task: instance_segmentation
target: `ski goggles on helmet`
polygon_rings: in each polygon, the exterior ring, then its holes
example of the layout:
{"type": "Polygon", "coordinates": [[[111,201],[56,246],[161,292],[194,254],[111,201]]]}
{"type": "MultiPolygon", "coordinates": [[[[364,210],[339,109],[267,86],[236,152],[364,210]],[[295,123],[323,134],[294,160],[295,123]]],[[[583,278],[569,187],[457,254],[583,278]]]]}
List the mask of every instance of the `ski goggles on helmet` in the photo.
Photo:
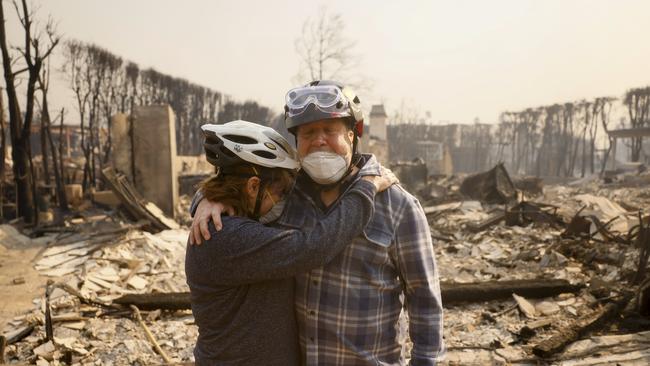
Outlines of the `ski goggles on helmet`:
{"type": "Polygon", "coordinates": [[[322,85],[318,86],[311,86],[295,88],[289,91],[286,95],[286,105],[289,110],[294,113],[299,113],[311,104],[313,104],[322,110],[339,109],[348,106],[348,100],[342,92],[341,89],[334,85],[322,85]]]}

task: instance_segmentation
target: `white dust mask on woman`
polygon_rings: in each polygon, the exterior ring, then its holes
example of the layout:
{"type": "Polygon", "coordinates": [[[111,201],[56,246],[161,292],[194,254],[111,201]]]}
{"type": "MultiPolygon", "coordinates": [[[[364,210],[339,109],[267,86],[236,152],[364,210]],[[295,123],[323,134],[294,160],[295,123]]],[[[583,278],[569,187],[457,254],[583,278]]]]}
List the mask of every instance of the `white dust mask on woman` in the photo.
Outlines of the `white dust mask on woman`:
{"type": "Polygon", "coordinates": [[[333,152],[323,151],[318,151],[309,154],[301,160],[301,164],[302,168],[316,183],[325,185],[337,182],[343,177],[347,170],[348,166],[346,159],[342,156],[333,152]]]}
{"type": "Polygon", "coordinates": [[[273,205],[271,209],[266,213],[259,218],[258,221],[263,224],[267,224],[276,221],[282,214],[286,205],[286,200],[282,199],[273,205]]]}

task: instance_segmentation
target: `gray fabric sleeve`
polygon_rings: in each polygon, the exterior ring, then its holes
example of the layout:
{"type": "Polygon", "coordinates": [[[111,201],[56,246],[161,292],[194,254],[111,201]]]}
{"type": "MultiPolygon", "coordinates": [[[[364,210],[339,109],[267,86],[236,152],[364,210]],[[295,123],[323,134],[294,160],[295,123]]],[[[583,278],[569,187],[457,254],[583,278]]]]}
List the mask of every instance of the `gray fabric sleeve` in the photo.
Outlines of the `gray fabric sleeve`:
{"type": "Polygon", "coordinates": [[[217,232],[210,222],[211,239],[200,245],[190,245],[187,250],[186,271],[188,282],[208,284],[237,285],[281,278],[287,278],[325,264],[330,261],[357,236],[360,235],[374,213],[374,197],[376,190],[373,184],[361,179],[341,200],[335,209],[313,227],[295,230],[267,227],[256,221],[240,217],[223,217],[223,229],[217,232]]]}

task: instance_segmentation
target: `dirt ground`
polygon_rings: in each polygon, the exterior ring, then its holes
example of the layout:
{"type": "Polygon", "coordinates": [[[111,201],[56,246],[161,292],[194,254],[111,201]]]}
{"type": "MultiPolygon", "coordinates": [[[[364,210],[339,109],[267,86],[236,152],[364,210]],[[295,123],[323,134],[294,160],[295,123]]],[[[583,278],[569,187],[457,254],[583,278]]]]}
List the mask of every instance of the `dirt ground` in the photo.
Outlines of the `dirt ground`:
{"type": "Polygon", "coordinates": [[[39,275],[37,271],[33,268],[33,261],[45,247],[45,244],[36,242],[27,247],[13,247],[4,243],[0,243],[0,295],[0,331],[5,328],[6,323],[16,316],[23,314],[28,310],[32,309],[34,299],[44,295],[44,289],[47,281],[47,277],[39,275]],[[14,284],[14,279],[24,278],[24,283],[14,284]]]}

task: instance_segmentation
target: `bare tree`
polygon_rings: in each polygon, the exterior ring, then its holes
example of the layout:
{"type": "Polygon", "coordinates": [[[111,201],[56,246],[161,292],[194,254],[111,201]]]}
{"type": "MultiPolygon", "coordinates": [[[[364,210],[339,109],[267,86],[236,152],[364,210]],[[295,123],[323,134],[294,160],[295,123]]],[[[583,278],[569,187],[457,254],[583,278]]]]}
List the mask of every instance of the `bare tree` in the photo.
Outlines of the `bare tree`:
{"type": "Polygon", "coordinates": [[[0,218],[4,217],[3,205],[4,195],[5,169],[5,161],[7,149],[6,142],[5,125],[6,123],[4,109],[4,99],[2,93],[3,89],[0,87],[0,218]]]}
{"type": "Polygon", "coordinates": [[[559,143],[555,137],[559,128],[561,115],[563,106],[559,104],[554,104],[554,105],[543,107],[543,118],[540,118],[541,131],[541,139],[540,144],[537,150],[535,162],[535,174],[538,176],[550,174],[556,170],[557,158],[557,153],[555,146],[559,143]]]}
{"type": "Polygon", "coordinates": [[[329,13],[326,7],[321,7],[315,19],[309,18],[303,23],[301,36],[295,40],[295,48],[301,63],[299,72],[295,77],[296,83],[304,83],[315,80],[335,80],[343,82],[358,89],[368,88],[369,81],[358,70],[360,57],[353,52],[357,42],[347,38],[345,30],[346,26],[341,14],[329,13]]]}
{"type": "Polygon", "coordinates": [[[595,120],[594,109],[594,103],[587,101],[583,101],[580,105],[584,108],[583,115],[583,121],[582,131],[580,137],[580,141],[582,145],[582,151],[581,158],[582,156],[581,171],[581,177],[585,177],[587,158],[587,142],[586,140],[587,132],[590,128],[595,120]]]}
{"type": "MultiPolygon", "coordinates": [[[[629,89],[626,93],[623,102],[628,108],[628,112],[630,119],[630,127],[637,128],[650,125],[650,86],[646,87],[629,89]]],[[[632,138],[631,151],[631,160],[636,162],[640,160],[642,148],[643,138],[642,136],[632,138]]]]}
{"type": "Polygon", "coordinates": [[[142,71],[137,64],[127,61],[98,46],[72,40],[67,43],[65,53],[66,60],[65,71],[68,75],[71,87],[76,97],[82,134],[81,148],[85,155],[84,174],[84,188],[95,184],[96,167],[107,163],[111,148],[110,133],[104,137],[100,132],[105,128],[110,131],[112,121],[111,117],[117,112],[132,114],[134,105],[169,104],[176,114],[176,128],[177,150],[179,154],[190,154],[197,155],[202,151],[200,125],[207,121],[217,121],[222,101],[221,93],[185,80],[161,73],[151,68],[142,71]]]}
{"type": "Polygon", "coordinates": [[[616,100],[616,98],[606,97],[601,98],[597,98],[596,104],[598,102],[601,106],[599,115],[601,124],[606,135],[608,139],[608,146],[604,154],[601,167],[600,174],[602,176],[606,168],[607,161],[611,152],[614,142],[614,138],[609,135],[609,131],[608,127],[610,122],[610,113],[612,105],[612,102],[616,100]]]}
{"type": "Polygon", "coordinates": [[[567,158],[573,142],[573,120],[575,112],[574,104],[569,102],[559,105],[558,118],[557,124],[554,129],[554,140],[557,140],[557,161],[553,171],[548,173],[550,173],[560,177],[561,174],[568,175],[568,169],[567,158]]]}
{"type": "Polygon", "coordinates": [[[71,89],[73,90],[77,104],[77,109],[79,114],[80,132],[81,137],[80,146],[84,156],[83,180],[82,185],[84,190],[88,188],[89,184],[91,151],[90,152],[87,134],[88,130],[86,126],[88,118],[87,118],[92,90],[92,74],[89,65],[90,64],[89,57],[84,44],[77,41],[71,40],[65,43],[65,55],[66,61],[62,70],[68,73],[71,89]]]}
{"type": "Polygon", "coordinates": [[[254,122],[265,125],[270,125],[273,118],[273,112],[267,107],[262,106],[253,101],[247,101],[243,103],[240,103],[232,101],[228,101],[223,105],[223,109],[218,113],[218,121],[221,123],[239,119],[254,122]]]}
{"type": "MultiPolygon", "coordinates": [[[[576,162],[581,161],[580,174],[584,176],[588,168],[591,173],[596,172],[596,140],[599,135],[599,125],[607,134],[612,104],[617,98],[603,97],[588,101],[569,102],[534,108],[529,108],[519,112],[503,112],[494,136],[498,148],[496,153],[497,159],[503,160],[505,146],[510,145],[510,168],[517,173],[522,165],[526,173],[539,175],[573,176],[577,169],[576,162]]],[[[650,110],[644,115],[643,108],[648,108],[643,99],[644,90],[636,90],[628,92],[640,101],[631,98],[633,107],[631,114],[637,118],[637,126],[650,115],[650,110]]],[[[613,142],[610,137],[610,145],[603,158],[602,173],[613,142]]]]}
{"type": "MultiPolygon", "coordinates": [[[[68,210],[67,199],[63,179],[63,164],[59,157],[60,149],[58,151],[54,143],[51,133],[51,126],[52,122],[49,110],[48,95],[50,79],[50,65],[48,60],[47,65],[39,76],[38,82],[39,88],[42,94],[41,103],[41,125],[42,123],[41,134],[42,156],[44,168],[44,174],[49,182],[48,173],[46,169],[48,159],[47,148],[49,142],[50,154],[52,158],[52,168],[54,173],[57,201],[60,209],[64,212],[68,210]],[[46,138],[47,142],[43,142],[46,138]]],[[[59,142],[61,145],[63,137],[60,131],[59,138],[59,142]]]]}
{"type": "Polygon", "coordinates": [[[499,162],[504,162],[505,157],[504,155],[505,147],[512,143],[512,137],[514,132],[513,123],[508,119],[512,112],[502,112],[499,118],[500,121],[497,129],[495,132],[495,137],[497,146],[496,161],[499,162]]]}
{"type": "MultiPolygon", "coordinates": [[[[104,120],[107,127],[107,131],[111,131],[112,119],[113,116],[119,108],[117,101],[119,84],[124,82],[121,77],[121,73],[123,60],[119,57],[114,55],[108,51],[102,50],[102,56],[99,63],[104,71],[99,93],[99,97],[104,120]]],[[[102,162],[102,166],[108,163],[112,146],[112,140],[110,132],[109,132],[103,145],[99,144],[102,148],[104,156],[102,162]]]]}
{"type": "Polygon", "coordinates": [[[31,161],[30,141],[31,127],[34,111],[36,84],[44,62],[59,42],[59,38],[55,35],[52,22],[48,22],[45,28],[46,42],[43,46],[43,34],[33,28],[33,14],[28,10],[27,0],[22,0],[20,6],[15,0],[13,4],[24,32],[24,44],[16,49],[21,55],[20,59],[24,64],[24,68],[14,72],[12,58],[7,45],[5,26],[4,2],[0,3],[0,43],[8,103],[14,178],[17,191],[17,216],[22,217],[27,222],[36,223],[38,215],[33,211],[35,191],[33,168],[31,161]],[[26,107],[24,114],[22,114],[16,89],[16,76],[27,71],[27,85],[25,97],[26,107]]]}

